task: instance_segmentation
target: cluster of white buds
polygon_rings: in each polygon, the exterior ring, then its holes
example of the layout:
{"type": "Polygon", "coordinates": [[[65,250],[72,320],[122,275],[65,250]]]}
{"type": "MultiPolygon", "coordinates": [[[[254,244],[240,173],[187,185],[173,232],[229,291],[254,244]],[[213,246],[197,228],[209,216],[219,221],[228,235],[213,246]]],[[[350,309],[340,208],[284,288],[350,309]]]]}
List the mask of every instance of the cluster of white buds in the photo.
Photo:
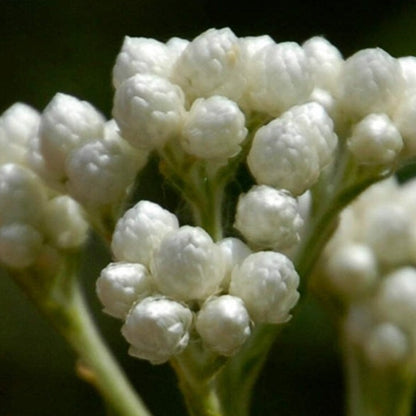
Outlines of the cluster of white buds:
{"type": "Polygon", "coordinates": [[[73,199],[65,195],[61,195],[47,187],[30,167],[29,160],[30,144],[32,139],[37,133],[42,118],[39,113],[25,104],[17,103],[12,106],[0,116],[0,263],[12,269],[22,269],[32,266],[43,258],[50,257],[54,251],[71,250],[79,247],[86,241],[88,226],[81,208],[73,199]]]}
{"type": "Polygon", "coordinates": [[[342,212],[340,226],[324,252],[321,271],[320,288],[330,293],[333,299],[337,299],[345,316],[345,327],[347,334],[362,351],[371,364],[378,368],[395,365],[416,365],[416,283],[416,183],[415,179],[400,185],[393,177],[373,186],[365,192],[350,206],[342,212]]]}
{"type": "Polygon", "coordinates": [[[116,261],[104,269],[97,281],[97,293],[105,312],[124,321],[122,333],[131,345],[130,354],[150,361],[155,364],[164,362],[183,351],[192,337],[199,336],[207,347],[216,353],[227,356],[234,354],[243,344],[251,333],[251,327],[257,323],[284,323],[290,318],[290,311],[297,302],[299,295],[297,291],[299,279],[291,261],[282,254],[270,251],[253,253],[243,242],[235,238],[228,238],[215,242],[201,227],[179,226],[176,216],[152,202],[140,201],[118,220],[111,247],[116,261]]]}

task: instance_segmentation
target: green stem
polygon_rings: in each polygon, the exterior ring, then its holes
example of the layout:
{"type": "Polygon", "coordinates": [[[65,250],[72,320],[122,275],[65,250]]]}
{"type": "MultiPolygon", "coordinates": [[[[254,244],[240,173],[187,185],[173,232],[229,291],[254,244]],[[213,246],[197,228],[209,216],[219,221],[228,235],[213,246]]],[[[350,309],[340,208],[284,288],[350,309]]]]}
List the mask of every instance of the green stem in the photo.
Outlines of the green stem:
{"type": "Polygon", "coordinates": [[[215,378],[225,362],[224,358],[205,350],[199,341],[192,344],[180,355],[170,361],[177,374],[179,382],[179,386],[183,394],[190,416],[222,416],[224,415],[220,401],[216,391],[215,378]]]}
{"type": "Polygon", "coordinates": [[[124,373],[105,344],[96,327],[91,317],[83,295],[75,276],[76,262],[75,258],[66,258],[64,266],[53,276],[48,276],[38,270],[34,270],[13,274],[16,280],[41,312],[67,341],[79,357],[78,373],[83,378],[91,383],[97,389],[112,412],[120,416],[151,416],[151,414],[126,378],[124,373]]]}
{"type": "Polygon", "coordinates": [[[223,371],[219,375],[216,383],[223,407],[225,416],[246,416],[250,415],[251,400],[253,393],[253,389],[259,375],[266,361],[268,353],[281,327],[276,325],[259,325],[253,332],[247,343],[239,353],[229,361],[223,371]]]}

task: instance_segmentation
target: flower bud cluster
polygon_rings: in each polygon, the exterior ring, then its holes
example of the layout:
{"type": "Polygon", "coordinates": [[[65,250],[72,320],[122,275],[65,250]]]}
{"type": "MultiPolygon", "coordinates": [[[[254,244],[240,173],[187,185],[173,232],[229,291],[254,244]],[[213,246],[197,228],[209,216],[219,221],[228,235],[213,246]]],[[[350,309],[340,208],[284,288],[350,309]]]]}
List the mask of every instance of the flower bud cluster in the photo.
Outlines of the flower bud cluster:
{"type": "Polygon", "coordinates": [[[415,189],[416,181],[399,184],[393,177],[370,188],[342,213],[339,228],[330,242],[323,255],[322,268],[325,277],[319,282],[321,289],[325,290],[341,303],[345,316],[345,326],[348,336],[359,346],[370,363],[378,368],[393,365],[416,365],[416,329],[414,323],[416,319],[416,242],[415,189]]]}
{"type": "Polygon", "coordinates": [[[23,269],[31,266],[40,261],[43,255],[50,255],[52,251],[62,251],[75,249],[83,244],[87,237],[88,226],[81,208],[73,199],[67,196],[58,194],[47,187],[30,167],[28,160],[28,153],[30,149],[30,141],[37,133],[41,118],[38,112],[25,104],[17,103],[12,106],[0,116],[0,145],[1,149],[0,158],[0,263],[12,269],[23,269]]]}
{"type": "Polygon", "coordinates": [[[131,346],[129,351],[131,355],[148,360],[155,364],[162,363],[183,351],[192,337],[199,337],[209,349],[221,355],[229,356],[234,354],[249,337],[253,325],[257,323],[284,323],[290,318],[290,311],[297,302],[299,278],[290,260],[282,254],[273,252],[253,252],[238,238],[227,238],[215,243],[201,227],[180,226],[175,215],[154,203],[143,200],[127,211],[118,221],[112,240],[112,250],[116,260],[103,270],[97,281],[97,293],[105,312],[124,321],[122,333],[131,346]]]}

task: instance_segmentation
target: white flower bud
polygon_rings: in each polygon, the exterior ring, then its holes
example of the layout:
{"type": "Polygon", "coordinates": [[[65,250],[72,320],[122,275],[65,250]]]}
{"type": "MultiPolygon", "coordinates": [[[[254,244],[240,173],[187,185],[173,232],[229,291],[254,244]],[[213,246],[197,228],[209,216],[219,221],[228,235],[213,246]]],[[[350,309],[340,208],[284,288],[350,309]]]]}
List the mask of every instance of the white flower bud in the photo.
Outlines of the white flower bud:
{"type": "Polygon", "coordinates": [[[229,28],[221,29],[210,29],[196,37],[185,49],[178,59],[174,68],[172,77],[173,81],[182,87],[190,103],[197,97],[208,97],[212,95],[222,95],[237,101],[241,95],[245,86],[245,80],[243,74],[242,60],[239,40],[229,28]]]}
{"type": "Polygon", "coordinates": [[[404,79],[405,84],[404,93],[405,95],[412,94],[416,91],[416,57],[412,56],[407,56],[405,57],[401,57],[397,59],[401,69],[402,75],[404,79]]]}
{"type": "Polygon", "coordinates": [[[243,300],[254,322],[261,323],[282,323],[290,319],[290,311],[297,302],[299,298],[299,293],[297,289],[299,282],[299,277],[292,263],[287,257],[280,253],[274,252],[258,252],[248,256],[240,266],[236,266],[233,271],[229,291],[231,295],[239,297],[243,300]]]}
{"type": "Polygon", "coordinates": [[[326,263],[326,269],[330,284],[337,294],[349,301],[353,301],[362,296],[368,294],[369,290],[374,287],[378,277],[377,268],[377,261],[371,249],[366,245],[355,243],[346,243],[332,251],[330,249],[326,263]]]}
{"type": "Polygon", "coordinates": [[[275,116],[286,110],[296,104],[301,104],[307,100],[313,88],[312,78],[307,57],[303,49],[296,42],[284,42],[277,44],[273,43],[261,48],[254,55],[250,61],[250,65],[248,71],[249,83],[248,87],[249,97],[249,105],[254,110],[268,113],[275,116]]]}
{"type": "Polygon", "coordinates": [[[66,94],[58,93],[53,98],[42,113],[41,121],[39,130],[40,146],[40,150],[45,160],[47,167],[54,176],[61,180],[65,179],[65,161],[70,152],[80,146],[94,139],[103,137],[103,131],[105,119],[91,104],[66,94]]]}
{"type": "Polygon", "coordinates": [[[315,144],[306,133],[295,121],[287,118],[277,118],[266,125],[258,129],[254,137],[250,151],[247,158],[247,162],[250,170],[258,183],[280,188],[286,189],[295,195],[299,195],[303,193],[317,181],[320,171],[320,164],[315,144]]]}
{"type": "Polygon", "coordinates": [[[143,299],[151,294],[152,288],[152,283],[150,275],[148,271],[143,265],[135,263],[111,263],[102,270],[100,275],[96,282],[96,291],[99,299],[104,307],[104,312],[116,318],[125,319],[129,311],[135,302],[143,299]]]}
{"type": "Polygon", "coordinates": [[[394,366],[402,362],[407,356],[409,348],[409,342],[405,333],[397,326],[389,322],[385,322],[377,325],[368,333],[364,342],[364,351],[369,362],[378,369],[394,366]]]}
{"type": "Polygon", "coordinates": [[[135,305],[128,315],[126,321],[121,330],[123,335],[131,345],[129,349],[129,354],[135,357],[148,360],[153,364],[161,364],[167,361],[173,356],[182,352],[188,344],[189,338],[189,332],[192,322],[192,313],[189,309],[177,302],[168,299],[162,298],[149,297],[135,305]]]}
{"type": "Polygon", "coordinates": [[[232,271],[235,265],[240,265],[247,256],[252,253],[249,247],[238,238],[229,237],[221,240],[217,243],[221,250],[222,250],[225,267],[225,277],[222,283],[222,287],[227,289],[230,282],[232,271]]]}
{"type": "Polygon", "coordinates": [[[208,299],[203,305],[196,318],[196,328],[204,343],[212,350],[221,355],[229,356],[234,355],[247,339],[250,335],[250,318],[242,300],[240,298],[228,295],[224,295],[219,297],[208,299]]]}
{"type": "Polygon", "coordinates": [[[117,57],[115,65],[113,69],[113,84],[116,89],[127,79],[137,74],[152,74],[167,78],[170,74],[173,63],[173,59],[166,45],[154,39],[141,37],[133,37],[125,36],[121,50],[117,57]]]}
{"type": "Polygon", "coordinates": [[[42,247],[42,236],[36,229],[29,225],[18,223],[14,223],[0,227],[0,262],[11,268],[22,269],[28,267],[34,263],[40,252],[42,247]]]}
{"type": "MultiPolygon", "coordinates": [[[[365,220],[362,222],[361,229],[364,241],[372,248],[378,259],[384,265],[391,266],[395,266],[407,263],[413,259],[416,246],[416,234],[414,228],[414,222],[411,213],[403,206],[389,200],[377,205],[371,205],[366,209],[365,220]]],[[[392,198],[385,194],[384,198],[392,198]]]]}
{"type": "MultiPolygon", "coordinates": [[[[173,60],[176,61],[180,56],[189,44],[190,42],[186,39],[181,38],[177,37],[172,37],[166,42],[166,46],[168,49],[171,55],[173,60]]],[[[171,70],[173,69],[172,67],[171,70]]]]}
{"type": "Polygon", "coordinates": [[[299,231],[303,225],[303,221],[299,213],[297,202],[288,192],[275,189],[265,185],[253,186],[248,193],[240,195],[237,206],[235,221],[234,225],[250,243],[259,248],[263,249],[267,248],[276,250],[280,250],[290,248],[299,241],[299,231]]]}
{"type": "Polygon", "coordinates": [[[315,86],[322,89],[332,92],[335,91],[338,84],[342,67],[344,62],[341,54],[337,48],[324,38],[319,36],[308,39],[302,46],[309,61],[309,66],[315,86]]]}
{"type": "Polygon", "coordinates": [[[8,224],[16,222],[28,223],[37,226],[43,217],[43,211],[46,200],[46,189],[36,175],[31,171],[22,166],[10,163],[0,166],[0,225],[8,224]]]}
{"type": "Polygon", "coordinates": [[[69,249],[78,247],[86,242],[88,235],[88,224],[85,219],[81,207],[71,197],[64,195],[50,199],[46,204],[44,212],[44,230],[47,237],[55,247],[63,249],[69,249]]]}
{"type": "Polygon", "coordinates": [[[385,277],[376,296],[375,302],[376,308],[382,318],[393,322],[407,329],[416,333],[415,323],[416,321],[416,269],[412,267],[404,267],[394,271],[385,277]]]}
{"type": "Polygon", "coordinates": [[[202,98],[195,100],[189,112],[185,122],[182,134],[182,144],[186,152],[203,159],[227,159],[237,154],[240,150],[240,143],[245,139],[247,132],[244,115],[235,102],[221,96],[213,96],[206,99],[202,98]]]}
{"type": "Polygon", "coordinates": [[[413,93],[409,93],[406,97],[402,99],[397,108],[393,116],[394,123],[400,132],[403,139],[404,145],[403,152],[405,156],[411,157],[416,155],[416,125],[415,121],[416,117],[416,89],[413,93]]]}
{"type": "Polygon", "coordinates": [[[296,125],[299,130],[315,148],[318,155],[319,163],[321,169],[329,164],[333,160],[336,147],[338,142],[338,138],[334,131],[334,124],[325,109],[321,104],[314,102],[310,102],[305,104],[293,107],[281,116],[282,119],[292,120],[296,125]]]}
{"type": "Polygon", "coordinates": [[[203,300],[218,291],[225,274],[225,265],[221,249],[214,243],[209,235],[200,227],[184,226],[165,236],[154,255],[151,265],[151,271],[159,290],[165,295],[180,300],[203,300]]]}
{"type": "Polygon", "coordinates": [[[394,162],[399,154],[403,146],[403,141],[399,131],[386,114],[370,114],[363,119],[357,124],[353,128],[352,136],[348,139],[347,144],[349,149],[359,163],[367,165],[382,164],[388,164],[394,162]]]}
{"type": "Polygon", "coordinates": [[[185,111],[184,106],[184,97],[180,88],[167,80],[158,76],[149,74],[137,74],[122,83],[116,91],[114,99],[113,115],[120,129],[122,137],[126,139],[133,147],[149,150],[162,147],[171,138],[178,134],[182,128],[185,111]]]}
{"type": "Polygon", "coordinates": [[[34,108],[22,103],[15,103],[4,112],[0,118],[0,150],[0,164],[11,163],[26,164],[26,160],[29,140],[32,136],[36,134],[40,121],[40,115],[34,108]]]}
{"type": "Polygon", "coordinates": [[[134,181],[138,169],[142,167],[146,159],[142,156],[125,141],[118,136],[114,135],[113,137],[102,140],[96,140],[88,143],[72,152],[67,161],[67,165],[66,169],[68,177],[67,189],[71,196],[87,207],[95,207],[107,204],[119,203],[124,197],[128,188],[134,181]]]}
{"type": "Polygon", "coordinates": [[[111,246],[112,251],[116,259],[120,261],[135,262],[140,263],[148,267],[155,249],[157,249],[165,235],[170,232],[178,229],[179,225],[176,216],[154,203],[142,200],[132,208],[126,211],[124,215],[118,221],[114,231],[111,246]]]}
{"type": "Polygon", "coordinates": [[[399,63],[385,51],[379,48],[372,48],[359,51],[347,59],[344,66],[341,79],[342,83],[340,90],[340,100],[342,107],[354,117],[361,118],[370,113],[384,113],[391,115],[396,108],[399,98],[401,97],[404,85],[404,81],[399,63]]]}

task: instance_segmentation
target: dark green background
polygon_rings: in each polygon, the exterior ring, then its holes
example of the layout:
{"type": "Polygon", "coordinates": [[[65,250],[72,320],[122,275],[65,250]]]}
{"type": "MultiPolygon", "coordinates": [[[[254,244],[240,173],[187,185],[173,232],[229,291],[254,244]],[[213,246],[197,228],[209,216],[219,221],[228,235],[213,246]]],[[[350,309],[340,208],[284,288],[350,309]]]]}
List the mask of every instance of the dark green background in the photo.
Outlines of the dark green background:
{"type": "MultiPolygon", "coordinates": [[[[270,2],[263,0],[253,0],[251,7],[234,0],[168,0],[164,1],[82,0],[49,1],[31,0],[0,0],[0,113],[16,101],[23,101],[41,110],[57,91],[61,91],[89,101],[110,117],[112,103],[111,70],[124,35],[154,37],[163,41],[172,36],[192,38],[207,28],[229,26],[240,36],[268,33],[277,41],[293,40],[301,42],[314,35],[324,35],[339,48],[345,56],[365,47],[381,46],[395,56],[416,54],[416,1],[393,0],[374,2],[353,0],[332,2],[291,0],[270,2]]],[[[91,388],[75,377],[73,370],[73,356],[69,349],[41,318],[4,272],[0,277],[0,416],[104,415],[100,400],[91,388]]],[[[308,300],[285,331],[275,348],[257,387],[253,414],[290,416],[339,415],[343,413],[343,383],[334,334],[326,316],[313,301],[308,300]]],[[[94,295],[94,281],[100,270],[109,260],[109,253],[92,239],[84,270],[84,284],[99,324],[129,375],[156,416],[184,415],[181,398],[176,390],[175,380],[168,366],[152,366],[126,355],[127,345],[119,334],[120,323],[102,314],[94,295]]]]}

